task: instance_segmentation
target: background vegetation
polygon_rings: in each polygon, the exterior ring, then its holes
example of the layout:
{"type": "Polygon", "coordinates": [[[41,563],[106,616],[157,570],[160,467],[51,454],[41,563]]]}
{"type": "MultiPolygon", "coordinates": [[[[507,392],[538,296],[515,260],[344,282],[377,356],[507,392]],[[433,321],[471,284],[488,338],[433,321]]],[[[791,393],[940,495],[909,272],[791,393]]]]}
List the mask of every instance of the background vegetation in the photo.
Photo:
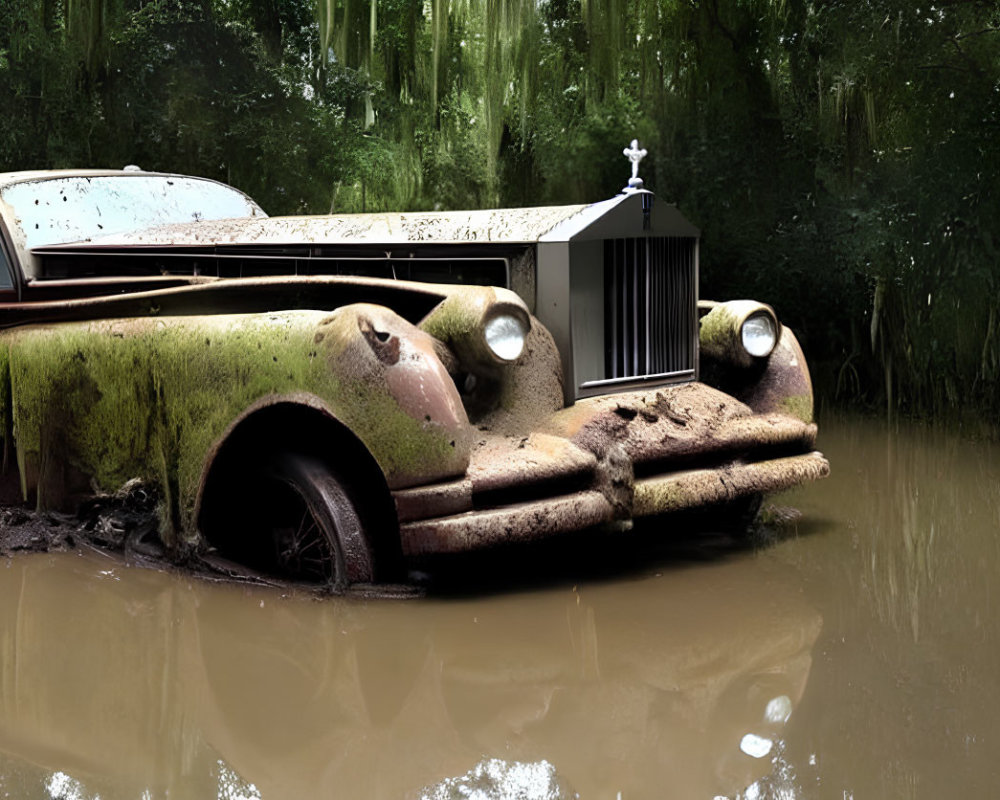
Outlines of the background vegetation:
{"type": "Polygon", "coordinates": [[[216,177],[241,187],[272,213],[539,204],[599,200],[619,190],[629,172],[620,150],[635,135],[652,154],[642,168],[647,185],[678,206],[703,229],[703,295],[716,297],[753,296],[773,302],[782,318],[800,331],[824,397],[926,414],[974,411],[995,420],[1000,409],[1000,232],[995,170],[1000,162],[1000,10],[985,0],[486,0],[268,0],[0,0],[0,170],[47,167],[139,165],[216,177]]]}

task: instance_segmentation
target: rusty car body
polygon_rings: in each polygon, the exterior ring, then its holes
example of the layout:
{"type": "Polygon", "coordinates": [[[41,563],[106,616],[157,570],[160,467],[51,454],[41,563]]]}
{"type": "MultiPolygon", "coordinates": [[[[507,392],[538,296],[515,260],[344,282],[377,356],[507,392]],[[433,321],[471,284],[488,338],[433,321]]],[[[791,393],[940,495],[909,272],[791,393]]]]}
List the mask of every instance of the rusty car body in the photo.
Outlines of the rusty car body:
{"type": "Polygon", "coordinates": [[[698,231],[673,207],[634,185],[612,199],[588,205],[498,210],[271,218],[239,191],[213,181],[125,169],[0,174],[0,435],[3,451],[0,503],[68,510],[137,479],[158,493],[158,535],[174,557],[210,552],[257,570],[334,586],[392,580],[409,558],[462,552],[593,528],[626,529],[634,519],[705,507],[731,509],[737,518],[766,494],[826,475],[829,464],[815,448],[811,381],[801,348],[770,307],[751,301],[709,303],[698,299],[698,231]]]}

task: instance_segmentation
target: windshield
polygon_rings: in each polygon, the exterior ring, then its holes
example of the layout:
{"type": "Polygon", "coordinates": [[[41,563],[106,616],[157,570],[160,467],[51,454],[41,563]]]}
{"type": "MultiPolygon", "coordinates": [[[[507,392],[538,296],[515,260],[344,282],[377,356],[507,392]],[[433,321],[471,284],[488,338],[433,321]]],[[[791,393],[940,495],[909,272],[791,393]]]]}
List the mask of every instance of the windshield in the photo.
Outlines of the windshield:
{"type": "Polygon", "coordinates": [[[125,175],[53,178],[14,184],[3,189],[0,198],[14,210],[13,221],[20,227],[27,250],[49,245],[90,240],[104,236],[176,223],[267,215],[253,201],[233,188],[212,181],[187,177],[135,174],[125,175]]]}

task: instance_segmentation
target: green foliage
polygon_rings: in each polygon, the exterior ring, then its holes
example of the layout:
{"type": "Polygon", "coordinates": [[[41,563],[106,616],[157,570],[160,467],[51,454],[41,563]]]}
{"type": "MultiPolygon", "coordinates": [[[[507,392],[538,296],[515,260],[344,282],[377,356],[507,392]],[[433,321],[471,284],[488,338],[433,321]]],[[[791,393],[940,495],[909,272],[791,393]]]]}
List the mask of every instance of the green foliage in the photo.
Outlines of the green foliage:
{"type": "Polygon", "coordinates": [[[221,178],[249,192],[271,213],[348,211],[579,202],[601,199],[619,190],[629,173],[620,149],[637,136],[652,154],[642,167],[647,184],[701,226],[704,294],[715,297],[757,296],[774,304],[783,320],[798,330],[826,394],[920,412],[944,411],[955,404],[1000,411],[999,208],[991,167],[1000,157],[1000,13],[993,4],[967,0],[918,5],[902,0],[353,0],[47,0],[0,0],[0,96],[8,122],[0,130],[0,169],[137,164],[221,178]]]}

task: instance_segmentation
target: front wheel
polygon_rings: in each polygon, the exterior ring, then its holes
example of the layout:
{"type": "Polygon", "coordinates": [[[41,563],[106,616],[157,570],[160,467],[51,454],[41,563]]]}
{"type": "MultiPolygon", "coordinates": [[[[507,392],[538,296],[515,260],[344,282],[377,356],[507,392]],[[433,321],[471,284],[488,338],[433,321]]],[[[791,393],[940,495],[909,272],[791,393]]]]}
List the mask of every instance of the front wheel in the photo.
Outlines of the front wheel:
{"type": "Polygon", "coordinates": [[[264,474],[264,492],[261,496],[269,500],[262,512],[263,536],[270,539],[276,571],[283,577],[330,585],[336,591],[351,584],[375,582],[375,557],[359,508],[352,495],[327,464],[316,458],[296,453],[278,454],[264,474]]]}
{"type": "Polygon", "coordinates": [[[219,568],[239,574],[241,567],[250,574],[303,583],[338,592],[353,584],[377,582],[392,563],[378,564],[373,538],[385,527],[377,509],[366,509],[358,499],[363,482],[346,480],[327,460],[309,452],[274,450],[248,459],[244,453],[243,464],[228,458],[220,472],[225,480],[213,484],[212,501],[202,518],[202,528],[210,550],[205,558],[219,568]]]}

